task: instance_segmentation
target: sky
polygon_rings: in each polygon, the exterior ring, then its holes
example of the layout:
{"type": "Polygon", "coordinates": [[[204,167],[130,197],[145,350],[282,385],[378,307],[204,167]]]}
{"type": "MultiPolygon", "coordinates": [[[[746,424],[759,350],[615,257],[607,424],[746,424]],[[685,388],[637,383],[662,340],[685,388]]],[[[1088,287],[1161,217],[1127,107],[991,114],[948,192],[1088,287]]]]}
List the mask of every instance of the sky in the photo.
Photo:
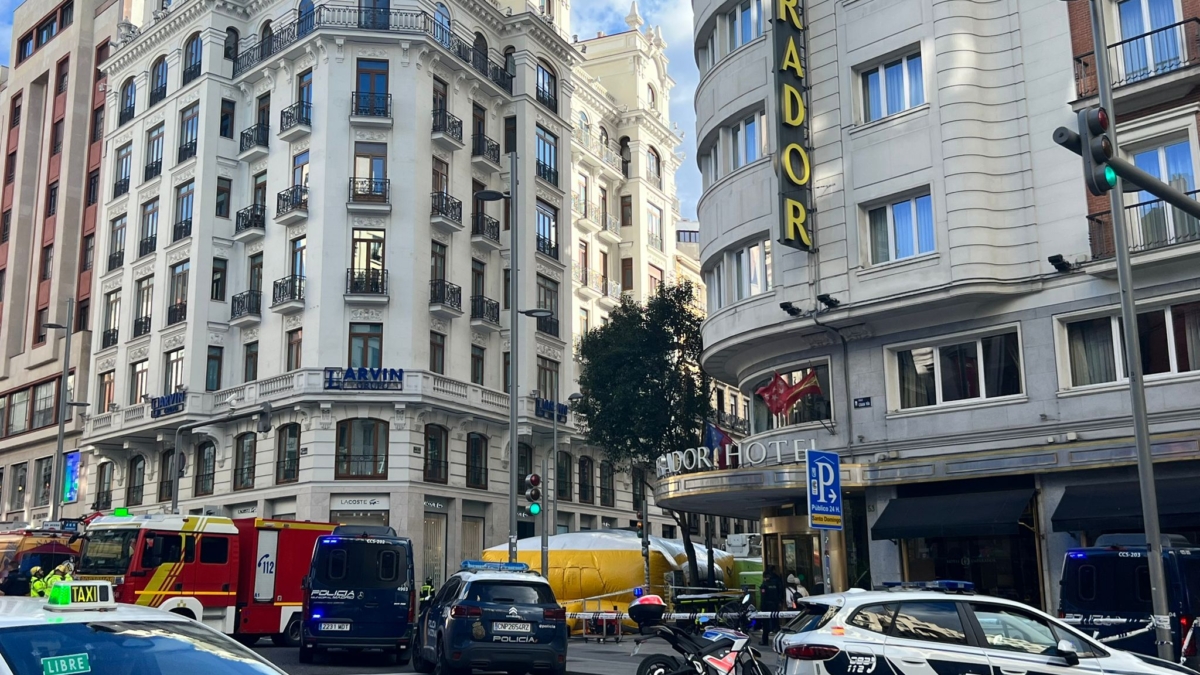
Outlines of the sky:
{"type": "MultiPolygon", "coordinates": [[[[675,151],[683,154],[684,160],[676,176],[677,191],[683,217],[691,219],[696,218],[696,203],[700,195],[700,175],[696,166],[694,149],[695,117],[693,105],[693,96],[699,75],[692,53],[692,16],[691,0],[640,0],[639,11],[648,26],[661,26],[667,47],[670,73],[676,84],[671,93],[670,117],[683,133],[683,144],[675,151]]],[[[574,0],[572,10],[572,33],[585,37],[600,31],[611,34],[628,30],[623,18],[629,13],[630,0],[574,0]]],[[[8,65],[11,48],[13,12],[22,0],[0,0],[0,65],[8,65]]]]}
{"type": "MultiPolygon", "coordinates": [[[[700,75],[694,60],[692,43],[693,19],[691,0],[638,0],[639,12],[645,21],[644,32],[651,26],[661,26],[664,39],[667,45],[666,55],[669,61],[669,73],[676,84],[670,95],[670,115],[673,126],[677,125],[683,136],[683,142],[675,151],[685,157],[676,175],[677,195],[680,201],[682,217],[696,219],[696,205],[701,193],[701,178],[695,159],[695,119],[693,96],[700,75]]],[[[624,20],[630,9],[631,0],[573,0],[572,5],[571,32],[583,39],[594,36],[599,30],[609,34],[629,30],[624,20]]]]}

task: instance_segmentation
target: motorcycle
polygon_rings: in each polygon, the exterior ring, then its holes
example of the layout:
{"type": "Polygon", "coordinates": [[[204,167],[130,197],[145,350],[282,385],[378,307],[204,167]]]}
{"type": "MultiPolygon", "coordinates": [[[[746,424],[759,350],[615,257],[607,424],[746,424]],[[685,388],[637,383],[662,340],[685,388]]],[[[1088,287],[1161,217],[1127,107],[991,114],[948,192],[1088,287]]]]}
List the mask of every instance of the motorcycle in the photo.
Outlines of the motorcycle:
{"type": "Polygon", "coordinates": [[[719,611],[714,625],[704,627],[698,636],[682,628],[660,623],[665,607],[657,596],[647,596],[630,606],[630,617],[638,624],[643,636],[635,639],[634,657],[642,644],[651,639],[660,638],[667,642],[683,659],[661,654],[651,655],[642,660],[636,675],[730,675],[736,671],[741,675],[768,675],[768,670],[760,662],[761,654],[749,645],[750,637],[743,629],[747,629],[754,609],[750,604],[750,595],[746,594],[740,601],[727,604],[719,611]],[[638,609],[639,602],[651,598],[645,605],[654,609],[638,609]]]}

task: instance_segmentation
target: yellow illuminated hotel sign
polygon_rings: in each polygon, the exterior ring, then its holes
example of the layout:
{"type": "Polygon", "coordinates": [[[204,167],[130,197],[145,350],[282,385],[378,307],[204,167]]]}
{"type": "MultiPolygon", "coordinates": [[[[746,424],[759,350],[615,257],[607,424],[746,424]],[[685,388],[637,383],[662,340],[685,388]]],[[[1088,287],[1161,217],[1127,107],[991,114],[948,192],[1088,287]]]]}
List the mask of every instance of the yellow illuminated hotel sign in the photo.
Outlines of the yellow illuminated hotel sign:
{"type": "Polygon", "coordinates": [[[814,250],[810,234],[811,170],[806,122],[805,89],[806,46],[804,36],[804,13],[803,0],[776,0],[774,19],[775,69],[778,106],[776,127],[778,144],[777,171],[780,187],[780,207],[781,218],[779,242],[784,245],[806,251],[814,250]]]}

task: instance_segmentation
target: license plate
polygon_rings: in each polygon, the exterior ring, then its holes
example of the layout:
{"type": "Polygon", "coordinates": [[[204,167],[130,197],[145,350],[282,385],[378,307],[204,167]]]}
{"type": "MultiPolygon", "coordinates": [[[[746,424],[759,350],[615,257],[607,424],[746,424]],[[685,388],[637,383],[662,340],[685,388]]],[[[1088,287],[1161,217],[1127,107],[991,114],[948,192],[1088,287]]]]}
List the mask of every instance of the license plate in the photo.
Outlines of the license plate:
{"type": "Polygon", "coordinates": [[[494,631],[503,632],[524,633],[528,633],[532,632],[530,623],[506,622],[493,622],[492,627],[494,631]]]}
{"type": "Polygon", "coordinates": [[[319,623],[319,631],[350,631],[350,623],[319,623]]]}

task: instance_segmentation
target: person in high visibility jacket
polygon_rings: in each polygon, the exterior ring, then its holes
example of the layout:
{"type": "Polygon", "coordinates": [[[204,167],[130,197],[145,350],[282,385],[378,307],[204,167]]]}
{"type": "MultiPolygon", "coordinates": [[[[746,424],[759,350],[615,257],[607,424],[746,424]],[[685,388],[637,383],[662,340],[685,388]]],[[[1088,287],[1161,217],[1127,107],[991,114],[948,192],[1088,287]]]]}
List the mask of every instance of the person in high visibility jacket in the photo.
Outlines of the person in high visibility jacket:
{"type": "Polygon", "coordinates": [[[45,577],[45,583],[48,589],[57,583],[69,582],[73,580],[69,566],[65,563],[55,568],[49,575],[45,577]]]}
{"type": "Polygon", "coordinates": [[[46,597],[49,587],[45,579],[45,574],[40,566],[33,566],[30,570],[30,597],[46,597]]]}
{"type": "Polygon", "coordinates": [[[421,594],[420,601],[423,603],[427,602],[432,599],[434,594],[433,581],[432,577],[427,577],[421,589],[421,594]]]}

